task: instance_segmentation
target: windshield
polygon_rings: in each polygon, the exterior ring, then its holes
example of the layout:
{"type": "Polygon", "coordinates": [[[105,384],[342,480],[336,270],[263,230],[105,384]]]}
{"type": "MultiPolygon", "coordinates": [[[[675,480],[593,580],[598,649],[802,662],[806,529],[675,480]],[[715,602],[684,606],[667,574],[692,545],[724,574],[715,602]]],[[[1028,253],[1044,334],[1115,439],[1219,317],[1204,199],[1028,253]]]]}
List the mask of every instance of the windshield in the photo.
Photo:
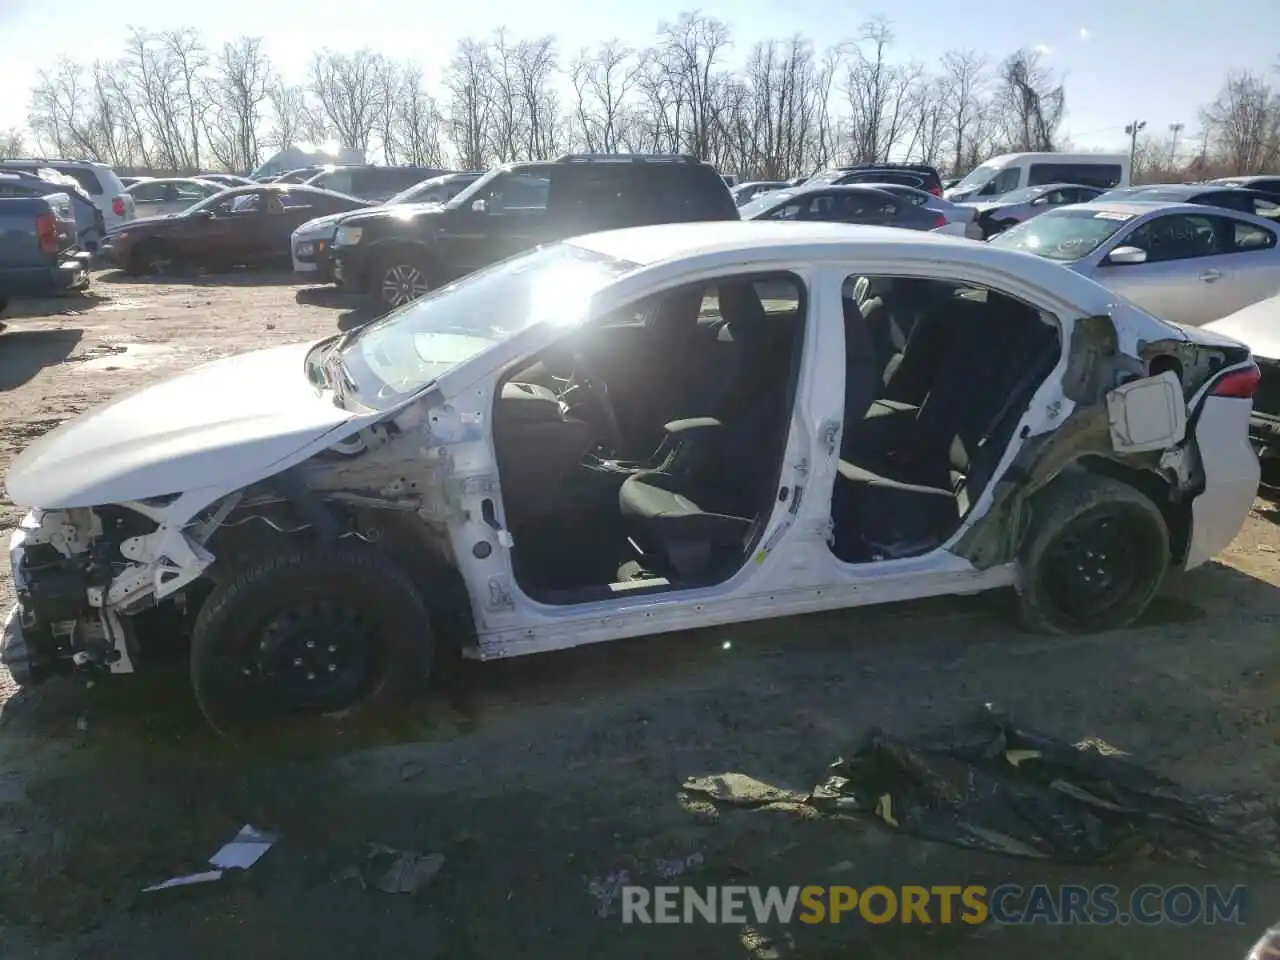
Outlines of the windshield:
{"type": "Polygon", "coordinates": [[[447,202],[472,183],[476,178],[456,178],[451,180],[446,177],[433,177],[415,184],[387,200],[386,204],[402,204],[424,202],[429,198],[433,198],[435,202],[447,202]]]}
{"type": "Polygon", "coordinates": [[[1051,260],[1074,261],[1090,254],[1128,222],[1135,215],[1105,210],[1082,209],[1050,211],[998,235],[988,242],[993,246],[1029,252],[1051,260]]]}
{"type": "Polygon", "coordinates": [[[1000,168],[994,165],[986,164],[976,168],[958,182],[953,188],[957,190],[981,187],[999,172],[1000,168]]]}
{"type": "Polygon", "coordinates": [[[796,191],[770,191],[742,205],[739,209],[741,219],[752,219],[771,209],[788,201],[796,195],[796,191]]]}
{"type": "Polygon", "coordinates": [[[485,189],[492,181],[507,172],[500,167],[489,171],[467,186],[452,199],[448,202],[447,207],[457,207],[465,205],[476,195],[485,189]]]}
{"type": "Polygon", "coordinates": [[[572,325],[584,320],[592,296],[612,280],[637,266],[566,242],[538,248],[509,258],[402,307],[354,334],[341,353],[354,386],[353,395],[361,404],[381,411],[422,390],[442,374],[538,322],[546,321],[559,325],[572,325]]]}

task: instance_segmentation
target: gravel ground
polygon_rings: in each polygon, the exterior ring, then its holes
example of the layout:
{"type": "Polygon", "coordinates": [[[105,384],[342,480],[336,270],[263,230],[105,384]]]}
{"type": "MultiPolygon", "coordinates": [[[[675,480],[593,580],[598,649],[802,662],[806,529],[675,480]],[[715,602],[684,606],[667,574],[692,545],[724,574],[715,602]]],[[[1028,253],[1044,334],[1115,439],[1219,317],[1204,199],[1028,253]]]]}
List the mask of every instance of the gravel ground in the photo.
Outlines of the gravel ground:
{"type": "MultiPolygon", "coordinates": [[[[203,729],[180,669],[96,683],[56,681],[30,692],[0,689],[0,958],[420,956],[424,957],[894,957],[940,949],[951,956],[1129,957],[1157,949],[1167,958],[1238,957],[1274,916],[1280,882],[1237,867],[1194,870],[1153,862],[1104,867],[1044,866],[892,836],[874,825],[755,813],[695,817],[677,801],[685,776],[731,770],[802,788],[819,780],[827,763],[875,724],[905,734],[965,717],[985,700],[1003,704],[1028,724],[1071,738],[1098,736],[1186,784],[1206,790],[1280,788],[1280,653],[1276,647],[1280,594],[1280,508],[1261,497],[1235,544],[1209,567],[1179,580],[1139,627],[1110,635],[1064,639],[1028,637],[1010,625],[1003,598],[969,598],[733,626],[484,665],[451,665],[421,704],[388,727],[350,732],[308,744],[232,748],[203,729]],[[626,926],[601,912],[590,887],[623,869],[651,884],[659,861],[698,853],[690,883],[979,883],[1250,883],[1250,909],[1243,927],[973,928],[852,925],[759,930],[729,926],[626,926]],[[251,872],[215,884],[159,894],[139,894],[142,886],[193,870],[244,822],[281,831],[283,839],[251,872]],[[369,841],[445,856],[444,869],[417,894],[397,897],[362,887],[348,875],[369,841]]],[[[363,318],[356,304],[328,290],[295,286],[288,278],[227,276],[182,283],[129,282],[106,272],[85,298],[22,303],[0,343],[0,469],[32,438],[105,397],[207,359],[273,343],[315,337],[363,318]]],[[[20,512],[3,503],[0,518],[6,536],[20,512]]],[[[13,600],[6,567],[0,604],[13,600]]]]}

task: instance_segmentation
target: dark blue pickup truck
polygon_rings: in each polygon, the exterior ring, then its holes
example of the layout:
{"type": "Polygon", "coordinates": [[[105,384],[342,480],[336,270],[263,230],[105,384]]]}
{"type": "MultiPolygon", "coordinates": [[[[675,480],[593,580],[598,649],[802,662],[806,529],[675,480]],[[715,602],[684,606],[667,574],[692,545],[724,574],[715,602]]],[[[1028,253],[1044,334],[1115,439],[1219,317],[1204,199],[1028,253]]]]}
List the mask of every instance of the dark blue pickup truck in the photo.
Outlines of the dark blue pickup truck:
{"type": "Polygon", "coordinates": [[[89,285],[90,255],[78,247],[76,222],[70,199],[63,193],[39,197],[19,198],[0,198],[0,297],[39,296],[81,290],[89,285]]]}

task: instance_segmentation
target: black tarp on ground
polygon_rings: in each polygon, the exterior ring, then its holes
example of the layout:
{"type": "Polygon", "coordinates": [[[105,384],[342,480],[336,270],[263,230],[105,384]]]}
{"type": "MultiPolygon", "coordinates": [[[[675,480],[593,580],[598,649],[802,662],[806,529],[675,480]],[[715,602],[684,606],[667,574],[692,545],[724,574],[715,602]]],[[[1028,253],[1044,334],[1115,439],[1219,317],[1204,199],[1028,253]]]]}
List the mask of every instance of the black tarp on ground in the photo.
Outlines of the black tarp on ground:
{"type": "Polygon", "coordinates": [[[1011,855],[1073,861],[1105,861],[1155,854],[1196,862],[1213,852],[1280,867],[1280,828],[1275,807],[1265,798],[1235,794],[1196,794],[1139,766],[1097,739],[1075,744],[1019,727],[1008,716],[986,704],[972,722],[938,730],[910,744],[881,730],[873,730],[857,752],[830,765],[828,778],[807,795],[779,790],[735,774],[687,780],[684,789],[725,804],[753,807],[797,802],[819,812],[870,814],[896,830],[955,845],[1011,855]]]}

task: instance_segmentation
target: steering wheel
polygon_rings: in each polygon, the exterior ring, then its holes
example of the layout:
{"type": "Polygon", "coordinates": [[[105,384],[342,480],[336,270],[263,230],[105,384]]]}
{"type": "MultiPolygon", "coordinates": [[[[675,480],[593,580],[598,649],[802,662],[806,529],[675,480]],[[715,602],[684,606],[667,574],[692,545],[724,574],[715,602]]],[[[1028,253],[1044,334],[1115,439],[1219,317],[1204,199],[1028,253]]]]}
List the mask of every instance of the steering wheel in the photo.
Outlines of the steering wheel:
{"type": "Polygon", "coordinates": [[[568,382],[561,394],[561,399],[566,399],[576,389],[581,389],[602,416],[610,448],[615,454],[623,448],[623,436],[616,413],[605,382],[594,369],[590,362],[579,351],[574,351],[571,355],[573,366],[568,382]]]}

